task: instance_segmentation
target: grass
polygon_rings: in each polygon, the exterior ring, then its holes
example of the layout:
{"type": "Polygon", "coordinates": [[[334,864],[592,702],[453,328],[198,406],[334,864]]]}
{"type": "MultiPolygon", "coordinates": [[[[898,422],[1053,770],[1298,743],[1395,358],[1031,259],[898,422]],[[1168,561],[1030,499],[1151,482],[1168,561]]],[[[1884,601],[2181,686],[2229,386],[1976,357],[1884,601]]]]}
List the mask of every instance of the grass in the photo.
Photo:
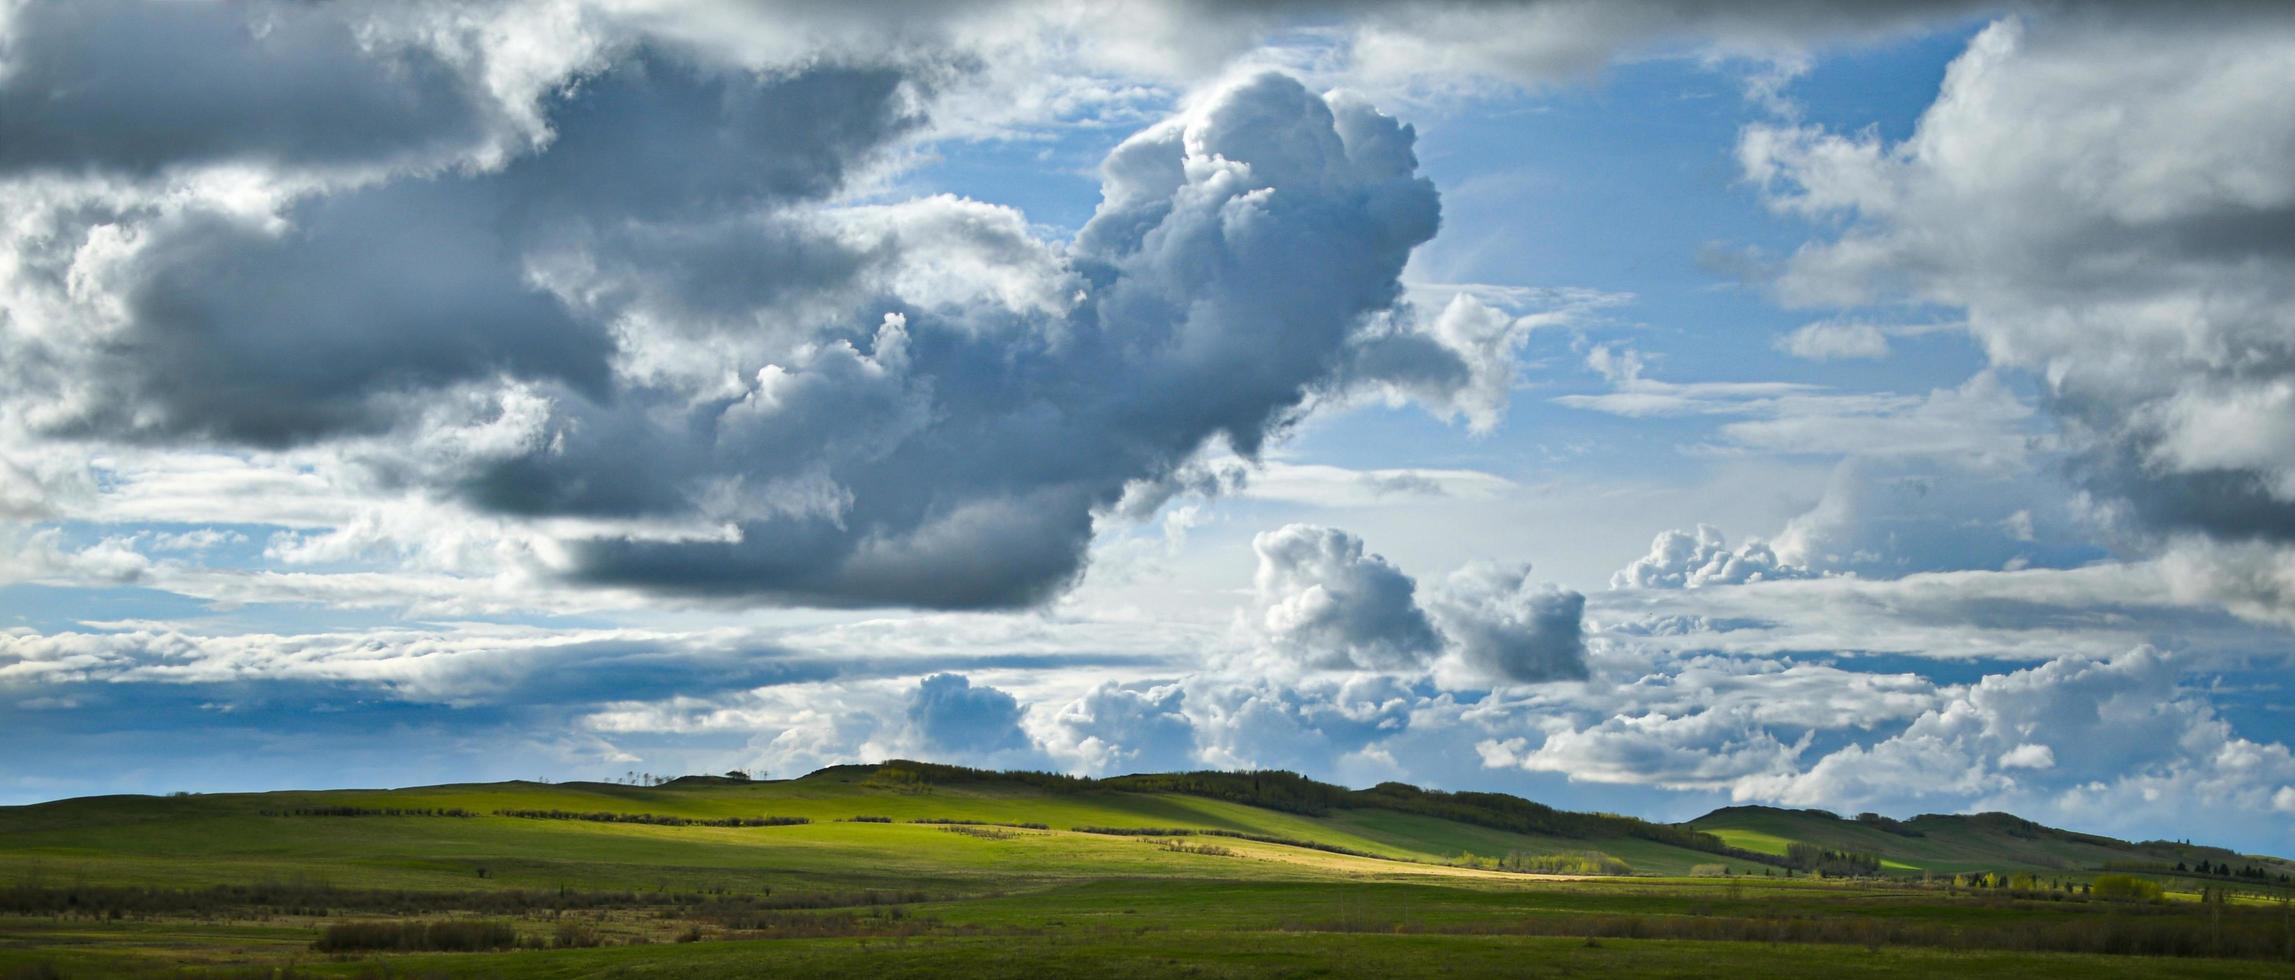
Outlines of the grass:
{"type": "MultiPolygon", "coordinates": [[[[1008,781],[888,782],[852,766],[797,780],[646,787],[522,783],[168,798],[109,797],[0,809],[0,977],[23,976],[712,976],[1037,976],[1073,973],[1221,976],[1836,974],[2295,976],[2295,907],[2260,895],[2232,901],[2099,902],[2057,892],[2020,897],[1921,884],[1916,878],[1819,881],[1635,836],[1573,837],[1522,834],[1415,813],[1360,808],[1305,814],[1175,793],[1008,781]],[[1573,854],[1596,849],[1627,861],[1636,876],[1575,879],[1449,866],[1458,855],[1573,854]],[[632,820],[501,817],[495,810],[628,815],[632,820]],[[1079,826],[1193,831],[1153,837],[1079,833],[1079,826]],[[1752,876],[1687,878],[1690,868],[1720,862],[1752,876]],[[424,953],[420,947],[518,946],[498,952],[424,953]]],[[[1942,829],[1916,839],[1849,822],[1723,810],[1711,828],[1731,847],[1772,855],[1797,842],[1859,848],[1873,833],[1918,843],[1919,852],[1880,851],[1944,867],[1979,866],[2014,845],[1970,831],[1964,854],[1942,829]]],[[[2076,849],[2128,856],[2089,842],[2048,839],[2026,857],[2055,863],[2076,849]]]]}
{"type": "MultiPolygon", "coordinates": [[[[2288,974],[2286,970],[2243,962],[1824,945],[1772,945],[1749,950],[1739,943],[1517,936],[1378,935],[1306,932],[1254,934],[1246,943],[1223,931],[1132,933],[1113,929],[1013,941],[1008,937],[959,937],[930,941],[827,939],[679,944],[530,951],[501,954],[423,954],[343,960],[308,957],[292,962],[293,977],[498,977],[512,980],[724,976],[936,978],[1082,976],[1297,977],[1493,976],[1530,977],[1696,977],[1739,972],[1779,978],[1836,978],[1840,976],[2010,978],[2043,977],[2249,978],[2288,974]]],[[[177,967],[111,951],[77,950],[38,961],[0,948],[0,976],[33,963],[49,963],[61,977],[182,976],[177,967]]],[[[221,955],[189,967],[211,975],[279,977],[279,966],[257,966],[249,956],[221,955]]]]}

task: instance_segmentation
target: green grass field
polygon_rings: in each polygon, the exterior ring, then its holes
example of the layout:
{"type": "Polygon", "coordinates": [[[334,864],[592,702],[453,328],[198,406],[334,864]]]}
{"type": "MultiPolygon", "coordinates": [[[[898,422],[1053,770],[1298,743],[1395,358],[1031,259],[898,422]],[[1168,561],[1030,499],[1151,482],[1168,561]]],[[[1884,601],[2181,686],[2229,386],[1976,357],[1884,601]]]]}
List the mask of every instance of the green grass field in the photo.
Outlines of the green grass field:
{"type": "Polygon", "coordinates": [[[1555,821],[1585,834],[1535,833],[1370,805],[1269,807],[1187,793],[846,766],[790,781],[691,781],[659,787],[520,783],[234,795],[93,798],[0,810],[0,976],[1003,976],[1079,974],[1242,976],[1868,974],[2236,976],[2295,975],[2295,913],[2270,883],[2224,887],[2192,875],[2152,874],[2172,891],[2161,903],[2101,902],[2079,892],[2094,873],[2167,853],[1998,821],[1923,818],[1917,835],[1785,810],[1727,809],[1696,822],[1740,854],[1682,846],[1628,823],[1555,821]],[[1799,842],[1882,854],[1880,876],[1824,880],[1755,859],[1799,842]],[[1628,876],[1567,877],[1489,870],[1504,855],[1588,852],[1625,860],[1628,876]],[[494,930],[513,949],[441,953],[436,923],[494,930]],[[342,946],[363,922],[416,932],[402,947],[342,946]],[[2031,874],[2025,890],[1952,887],[1952,872],[2031,874]],[[640,816],[652,823],[498,815],[501,811],[640,816]],[[682,821],[807,818],[780,826],[716,826],[682,821]],[[1157,828],[1155,834],[1084,832],[1076,828],[1157,828]]]}

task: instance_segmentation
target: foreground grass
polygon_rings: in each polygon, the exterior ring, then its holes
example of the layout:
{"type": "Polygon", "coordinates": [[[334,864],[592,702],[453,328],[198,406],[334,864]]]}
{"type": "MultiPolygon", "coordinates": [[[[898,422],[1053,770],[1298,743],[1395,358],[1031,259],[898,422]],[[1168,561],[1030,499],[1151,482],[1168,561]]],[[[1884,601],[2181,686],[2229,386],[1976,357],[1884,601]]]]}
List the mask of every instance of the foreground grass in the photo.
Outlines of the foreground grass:
{"type": "MultiPolygon", "coordinates": [[[[1579,949],[1619,950],[1603,961],[1621,975],[1686,975],[1698,969],[1790,976],[1851,967],[1861,972],[1952,968],[1981,975],[2295,976],[2295,909],[2019,900],[1869,883],[1693,879],[1565,880],[1342,876],[1294,880],[1220,878],[1213,867],[1174,874],[1070,882],[973,896],[823,908],[777,904],[806,896],[533,895],[544,904],[513,912],[474,906],[492,892],[451,896],[287,891],[270,905],[111,914],[92,890],[74,911],[0,917],[0,966],[67,976],[164,975],[178,969],[234,975],[467,976],[738,976],[761,970],[790,975],[1012,975],[1033,970],[1221,975],[1482,975],[1522,966],[1505,956],[1579,949]],[[607,948],[517,950],[487,953],[320,956],[313,942],[332,923],[363,922],[499,922],[528,945],[547,947],[572,930],[607,948]],[[2176,958],[2070,953],[2131,950],[2179,953],[2176,958]],[[372,899],[414,903],[393,918],[372,899]]],[[[1206,859],[1244,866],[1252,858],[1206,859]]]]}
{"type": "MultiPolygon", "coordinates": [[[[1718,975],[1833,978],[1847,974],[1881,977],[2234,977],[2295,976],[2295,967],[2219,961],[1791,944],[1773,945],[1548,937],[1199,932],[1130,933],[1111,929],[1030,938],[986,937],[919,940],[800,940],[699,943],[659,946],[334,960],[305,957],[285,967],[298,977],[364,977],[622,978],[735,976],[932,978],[936,977],[1181,976],[1208,978],[1285,977],[1702,977],[1718,975]]],[[[78,950],[32,956],[0,948],[0,975],[46,967],[59,976],[276,976],[282,967],[228,954],[190,965],[118,951],[78,950]]]]}

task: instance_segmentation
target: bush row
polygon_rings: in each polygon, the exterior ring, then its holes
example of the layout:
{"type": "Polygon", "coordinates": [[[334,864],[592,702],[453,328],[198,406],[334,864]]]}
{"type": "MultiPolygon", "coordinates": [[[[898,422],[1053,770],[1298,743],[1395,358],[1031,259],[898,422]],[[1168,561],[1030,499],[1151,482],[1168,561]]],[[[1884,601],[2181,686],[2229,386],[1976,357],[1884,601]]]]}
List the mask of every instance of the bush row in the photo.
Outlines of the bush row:
{"type": "Polygon", "coordinates": [[[512,926],[504,922],[461,920],[428,922],[349,922],[330,925],[313,945],[318,951],[332,953],[374,951],[428,951],[475,952],[514,948],[518,943],[518,934],[512,926]]]}
{"type": "Polygon", "coordinates": [[[0,914],[56,915],[263,914],[324,916],[342,914],[402,915],[453,912],[516,917],[617,908],[663,909],[665,914],[682,915],[693,909],[815,909],[878,905],[923,900],[921,891],[792,892],[776,894],[769,887],[753,894],[658,891],[503,890],[446,892],[344,889],[320,884],[231,885],[197,889],[98,886],[55,888],[21,885],[0,889],[0,914]]]}
{"type": "Polygon", "coordinates": [[[1159,827],[1120,827],[1083,825],[1071,828],[1074,832],[1115,836],[1156,837],[1215,836],[1308,849],[1359,857],[1379,858],[1383,856],[1324,842],[1226,829],[1206,829],[1159,827]]]}
{"type": "Polygon", "coordinates": [[[810,818],[783,816],[700,818],[644,813],[628,813],[601,811],[583,812],[561,810],[499,809],[492,812],[495,816],[530,819],[567,820],[671,826],[761,827],[805,825],[811,823],[810,818]]]}
{"type": "Polygon", "coordinates": [[[261,816],[274,817],[431,817],[470,818],[480,814],[463,808],[388,808],[345,806],[318,806],[283,809],[267,809],[258,811],[261,816]]]}
{"type": "Polygon", "coordinates": [[[953,818],[918,818],[910,821],[911,823],[927,825],[990,826],[1037,830],[1050,830],[1049,825],[1041,822],[1007,822],[953,818]]]}

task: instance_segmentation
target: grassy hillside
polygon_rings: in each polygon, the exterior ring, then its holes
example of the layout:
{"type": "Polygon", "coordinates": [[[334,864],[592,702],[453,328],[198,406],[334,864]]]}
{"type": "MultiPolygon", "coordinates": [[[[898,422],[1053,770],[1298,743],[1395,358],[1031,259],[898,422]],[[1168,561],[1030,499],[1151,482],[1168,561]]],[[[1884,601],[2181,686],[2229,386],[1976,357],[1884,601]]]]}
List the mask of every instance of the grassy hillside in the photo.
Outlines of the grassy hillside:
{"type": "MultiPolygon", "coordinates": [[[[2278,875],[2295,874],[2295,863],[2268,856],[2244,855],[2222,848],[2159,841],[2138,843],[2046,827],[2002,812],[1967,815],[1928,814],[1901,821],[1871,816],[1850,820],[1826,811],[1740,806],[1718,810],[1690,822],[1688,826],[1713,834],[1734,847],[1782,857],[1795,842],[1880,855],[1888,872],[1946,874],[1994,871],[2088,872],[2107,870],[2132,870],[2175,876],[2178,863],[2192,868],[2202,861],[2263,869],[2266,880],[2229,879],[2241,887],[2264,888],[2280,884],[2278,875]]],[[[2193,881],[2225,879],[2191,874],[2193,881]]]]}
{"type": "Polygon", "coordinates": [[[1358,792],[1281,773],[1190,773],[1088,780],[898,762],[877,766],[838,766],[796,779],[755,782],[695,776],[653,788],[603,783],[449,785],[404,789],[88,798],[0,810],[0,852],[20,871],[135,885],[262,881],[294,876],[394,888],[707,888],[799,882],[828,870],[865,886],[920,883],[957,892],[1028,848],[1057,850],[1062,858],[1028,872],[1045,880],[1139,873],[1184,858],[1142,853],[1139,830],[1214,834],[1220,846],[1300,851],[1396,874],[1422,873],[1472,857],[1595,851],[1624,860],[1636,874],[1677,875],[1720,863],[1762,873],[1756,857],[1778,866],[1794,842],[1879,856],[1881,874],[2143,869],[2171,875],[2174,864],[2224,861],[2286,874],[2295,865],[2192,845],[2125,842],[2042,827],[2004,814],[1857,821],[1818,811],[1732,806],[1677,827],[1606,815],[1568,813],[1499,794],[1443,794],[1392,784],[1358,792]],[[1007,841],[951,834],[926,821],[1037,825],[1007,841]],[[535,818],[541,814],[608,816],[649,822],[535,818]],[[794,821],[788,826],[707,826],[706,822],[794,821]],[[329,816],[394,812],[464,816],[329,816]]]}
{"type": "Polygon", "coordinates": [[[2248,976],[2295,970],[2295,910],[2256,890],[2202,896],[2200,882],[2147,903],[2103,902],[2064,882],[2043,891],[1965,889],[1910,879],[1823,880],[1712,851],[1717,847],[1782,854],[1796,841],[1844,850],[1880,847],[1904,868],[2095,868],[2143,848],[2037,828],[2004,818],[1921,818],[1895,830],[1808,813],[1736,807],[1682,827],[1562,811],[1495,794],[1436,794],[1394,785],[1352,791],[1282,773],[1172,774],[1095,781],[897,763],[833,768],[788,781],[689,778],[660,786],[512,783],[370,790],[93,798],[0,809],[0,977],[234,975],[468,976],[1027,975],[1084,970],[1204,975],[1506,973],[1528,956],[1623,976],[1692,973],[1718,963],[1783,976],[1860,971],[1931,973],[1947,954],[1956,973],[2248,976]],[[1585,851],[1625,860],[1631,875],[1578,878],[1491,870],[1492,858],[1585,851]]]}
{"type": "MultiPolygon", "coordinates": [[[[703,888],[795,882],[831,869],[862,884],[920,883],[960,892],[983,871],[1031,848],[1055,848],[1063,858],[1029,873],[1046,878],[1089,878],[1134,873],[1173,860],[1121,836],[1075,833],[1075,828],[1197,830],[1303,842],[1396,862],[1448,862],[1465,852],[1497,858],[1513,851],[1600,850],[1624,858],[1639,872],[1681,874],[1715,856],[1622,834],[1575,837],[1518,833],[1391,810],[1352,810],[1313,815],[1175,792],[1139,792],[1082,783],[1041,783],[922,766],[835,767],[799,779],[751,782],[691,779],[653,788],[598,783],[449,785],[408,789],[90,798],[0,810],[0,854],[35,870],[45,867],[95,881],[158,885],[218,881],[259,881],[293,875],[395,888],[671,887],[703,888]],[[676,826],[506,817],[497,813],[535,811],[696,819],[805,818],[810,824],[773,827],[676,826]],[[953,835],[918,820],[1044,825],[1049,830],[999,842],[953,835]],[[333,811],[463,812],[475,817],[326,816],[333,811]]],[[[1222,837],[1223,846],[1260,846],[1258,841],[1222,837]]]]}

